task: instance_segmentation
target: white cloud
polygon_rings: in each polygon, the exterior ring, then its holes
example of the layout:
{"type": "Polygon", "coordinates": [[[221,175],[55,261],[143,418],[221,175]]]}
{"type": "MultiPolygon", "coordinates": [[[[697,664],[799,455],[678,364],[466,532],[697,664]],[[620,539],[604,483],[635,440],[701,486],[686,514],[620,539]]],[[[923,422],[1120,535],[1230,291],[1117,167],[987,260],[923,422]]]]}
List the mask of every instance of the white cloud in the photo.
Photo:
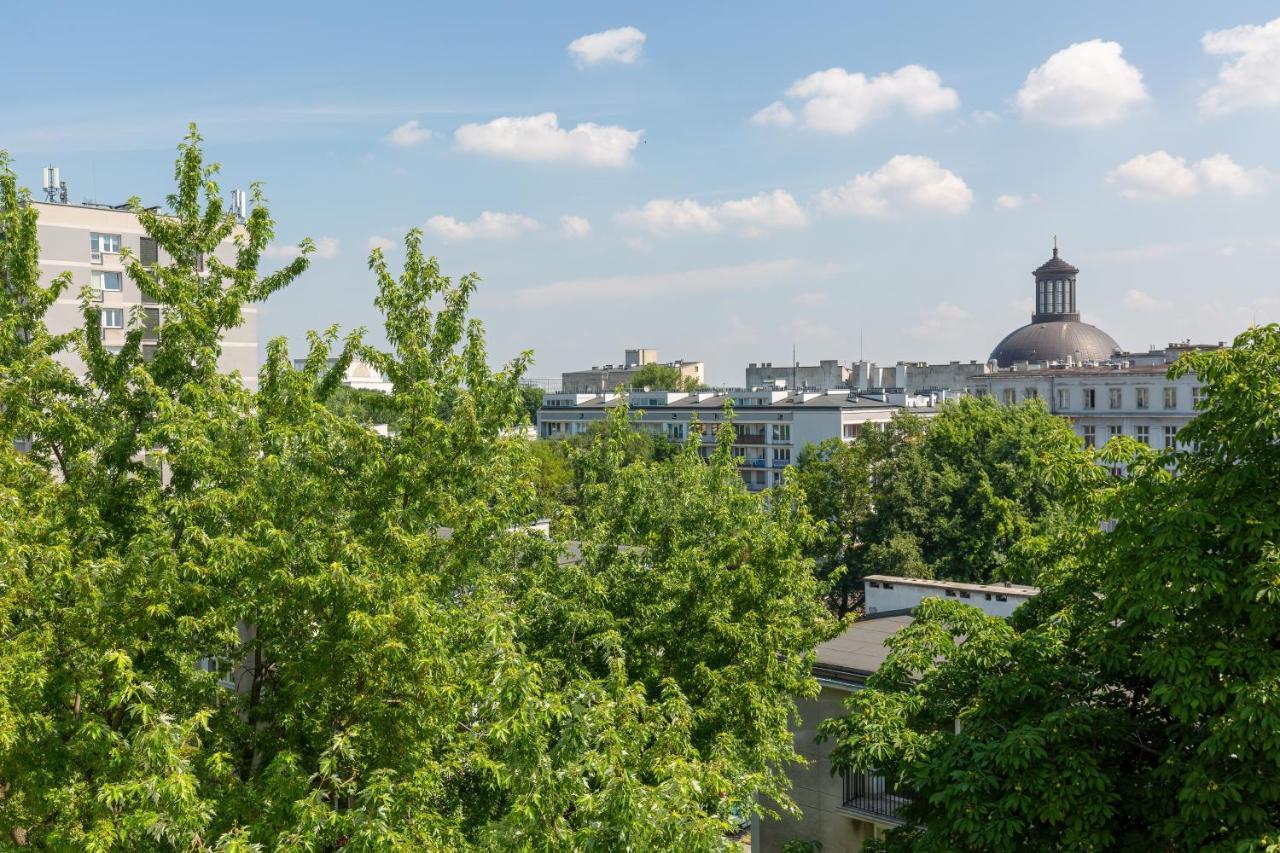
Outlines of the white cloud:
{"type": "Polygon", "coordinates": [[[586,35],[579,37],[569,44],[567,50],[580,67],[608,62],[626,64],[632,64],[639,59],[647,36],[643,32],[631,25],[586,35]]]}
{"type": "Polygon", "coordinates": [[[1049,57],[1045,63],[1030,72],[1014,101],[1025,118],[1056,126],[1100,126],[1122,119],[1136,106],[1148,100],[1141,72],[1123,58],[1120,43],[1096,40],[1073,44],[1049,57]]]}
{"type": "Polygon", "coordinates": [[[496,212],[485,210],[476,219],[469,221],[461,221],[449,216],[434,216],[427,220],[424,227],[428,231],[447,241],[464,241],[474,239],[504,240],[514,238],[523,234],[539,230],[543,226],[535,220],[521,214],[496,212]]]}
{"type": "Polygon", "coordinates": [[[1261,168],[1247,169],[1234,162],[1230,156],[1220,153],[1200,160],[1196,165],[1197,172],[1207,187],[1211,189],[1220,189],[1238,196],[1253,195],[1261,192],[1264,184],[1270,176],[1267,170],[1261,168]]]}
{"type": "Polygon", "coordinates": [[[796,276],[804,271],[805,265],[794,258],[656,274],[582,278],[555,282],[550,284],[524,288],[502,301],[525,307],[540,307],[596,301],[615,302],[622,300],[651,300],[667,296],[680,296],[697,293],[740,290],[744,287],[763,286],[796,276]]]}
{"type": "Polygon", "coordinates": [[[391,239],[377,235],[368,238],[367,245],[369,250],[380,249],[385,253],[394,249],[397,245],[395,241],[391,239]]]}
{"type": "Polygon", "coordinates": [[[401,147],[413,147],[429,141],[433,136],[433,131],[427,128],[422,128],[417,120],[410,120],[393,129],[386,138],[391,144],[401,147]]]}
{"type": "Polygon", "coordinates": [[[915,155],[896,155],[876,171],[860,174],[842,186],[823,191],[818,196],[819,203],[828,213],[876,217],[890,217],[912,212],[925,212],[957,214],[966,212],[972,205],[973,193],[961,178],[929,158],[915,155]]]}
{"type": "Polygon", "coordinates": [[[802,227],[807,224],[807,216],[790,193],[779,189],[772,192],[763,192],[747,198],[711,204],[705,204],[689,199],[680,200],[664,199],[652,200],[639,209],[618,213],[617,220],[622,224],[658,235],[677,233],[716,233],[730,226],[736,226],[743,234],[754,235],[770,229],[802,227]]]}
{"type": "Polygon", "coordinates": [[[795,117],[791,110],[781,101],[775,101],[753,115],[751,121],[756,125],[786,127],[791,126],[795,121],[795,117]]]}
{"type": "MultiPolygon", "coordinates": [[[[309,256],[318,259],[333,259],[339,255],[340,247],[339,241],[335,238],[325,236],[314,240],[315,251],[309,256]]],[[[301,253],[301,247],[273,244],[265,248],[264,255],[269,258],[285,260],[291,260],[298,257],[301,253]]]]}
{"type": "Polygon", "coordinates": [[[1264,169],[1245,169],[1225,154],[1212,155],[1192,164],[1163,150],[1137,156],[1110,171],[1106,177],[1106,182],[1117,187],[1121,195],[1129,199],[1153,201],[1192,198],[1204,189],[1220,190],[1239,196],[1260,193],[1269,175],[1264,169]]]}
{"type": "Polygon", "coordinates": [[[1158,298],[1138,289],[1128,289],[1123,298],[1123,303],[1125,307],[1133,311],[1144,313],[1156,313],[1169,310],[1172,306],[1170,302],[1158,298]]]}
{"type": "Polygon", "coordinates": [[[1205,33],[1201,41],[1203,49],[1209,54],[1239,57],[1232,61],[1226,62],[1219,71],[1218,82],[1204,93],[1199,100],[1200,111],[1205,114],[1224,114],[1243,108],[1280,106],[1280,17],[1262,25],[1247,25],[1205,33]]]}
{"type": "Polygon", "coordinates": [[[920,337],[927,337],[939,334],[967,321],[971,316],[969,312],[964,309],[944,301],[940,303],[920,318],[919,322],[910,330],[913,334],[920,337]]]}
{"type": "Polygon", "coordinates": [[[563,162],[602,167],[617,167],[629,164],[643,131],[634,131],[618,126],[606,126],[589,123],[580,124],[569,130],[560,129],[556,113],[548,112],[528,117],[502,117],[484,124],[466,124],[456,130],[454,136],[457,146],[464,151],[495,157],[526,161],[563,162]]]}
{"type": "MultiPolygon", "coordinates": [[[[819,131],[846,134],[855,132],[868,122],[881,117],[899,108],[914,116],[920,117],[953,110],[960,104],[955,90],[942,86],[940,75],[930,69],[917,65],[908,65],[891,72],[883,73],[872,78],[837,67],[811,74],[794,83],[786,92],[789,97],[804,100],[801,111],[806,127],[819,131]]],[[[752,117],[758,123],[789,124],[790,110],[777,101],[752,117]]]]}
{"type": "Polygon", "coordinates": [[[1000,122],[1001,118],[999,114],[990,110],[976,110],[971,113],[971,118],[976,124],[983,125],[991,124],[1000,122]]]}
{"type": "Polygon", "coordinates": [[[1014,210],[1022,207],[1026,202],[1026,198],[1017,194],[1001,194],[996,198],[995,203],[997,207],[1008,210],[1014,210]]]}
{"type": "Polygon", "coordinates": [[[577,238],[585,238],[591,235],[591,224],[586,218],[574,215],[562,215],[560,218],[561,234],[566,237],[577,238]]]}

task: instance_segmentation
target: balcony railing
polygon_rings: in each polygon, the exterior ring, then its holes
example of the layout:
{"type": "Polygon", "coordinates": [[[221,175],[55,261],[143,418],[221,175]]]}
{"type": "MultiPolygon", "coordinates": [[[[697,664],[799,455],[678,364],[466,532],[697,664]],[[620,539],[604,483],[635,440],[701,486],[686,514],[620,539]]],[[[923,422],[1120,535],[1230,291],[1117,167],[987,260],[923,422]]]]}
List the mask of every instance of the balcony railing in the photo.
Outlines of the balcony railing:
{"type": "Polygon", "coordinates": [[[892,825],[900,825],[904,821],[897,816],[898,811],[910,801],[911,797],[907,792],[895,790],[884,777],[874,773],[846,771],[843,774],[843,808],[856,812],[875,822],[892,825]]]}
{"type": "Polygon", "coordinates": [[[734,443],[742,445],[761,445],[765,443],[765,435],[762,433],[756,434],[742,433],[738,433],[735,437],[734,443]]]}

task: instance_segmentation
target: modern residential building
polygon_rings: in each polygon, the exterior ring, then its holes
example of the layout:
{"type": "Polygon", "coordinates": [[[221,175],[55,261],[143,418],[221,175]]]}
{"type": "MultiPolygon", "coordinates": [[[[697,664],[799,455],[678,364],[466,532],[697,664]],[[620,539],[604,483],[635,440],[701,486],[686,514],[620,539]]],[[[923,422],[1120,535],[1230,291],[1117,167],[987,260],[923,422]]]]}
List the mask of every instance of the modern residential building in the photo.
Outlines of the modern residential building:
{"type": "Polygon", "coordinates": [[[758,490],[778,484],[786,467],[794,462],[804,447],[836,436],[852,442],[866,429],[884,429],[895,413],[904,410],[927,417],[935,414],[938,396],[919,397],[902,394],[858,395],[843,390],[802,392],[754,389],[692,392],[634,391],[623,393],[562,393],[546,395],[536,418],[539,438],[559,438],[585,433],[591,424],[603,421],[611,408],[628,403],[637,415],[632,424],[638,429],[675,441],[685,441],[695,420],[701,424],[704,455],[711,453],[719,430],[726,424],[725,404],[733,405],[734,455],[739,461],[742,476],[749,489],[758,490]]]}
{"type": "MultiPolygon", "coordinates": [[[[619,365],[606,365],[585,370],[566,372],[562,374],[561,391],[574,394],[596,394],[615,391],[619,386],[630,387],[633,377],[644,365],[659,363],[657,350],[649,348],[626,349],[623,363],[619,365]]],[[[705,371],[703,361],[676,360],[665,364],[678,370],[682,381],[692,379],[698,387],[704,384],[705,371]]]]}
{"type": "Polygon", "coordinates": [[[891,389],[910,394],[923,394],[939,390],[947,390],[959,393],[968,391],[974,374],[989,372],[992,368],[975,360],[964,363],[957,361],[941,364],[929,364],[925,362],[899,361],[892,365],[881,366],[877,363],[859,360],[848,366],[834,359],[821,361],[816,365],[775,365],[769,362],[749,364],[745,371],[745,387],[802,390],[847,388],[862,391],[891,389]]]}
{"type": "MultiPolygon", "coordinates": [[[[115,206],[87,203],[31,202],[39,214],[37,230],[39,239],[41,276],[45,282],[62,273],[70,272],[72,283],[50,309],[47,320],[51,333],[59,334],[84,327],[79,298],[82,287],[90,287],[101,312],[103,341],[109,350],[123,346],[126,328],[136,319],[146,329],[143,346],[144,353],[158,341],[158,328],[163,316],[163,306],[143,295],[126,273],[122,250],[128,248],[143,264],[164,263],[169,260],[153,239],[146,236],[136,216],[124,205],[115,206]]],[[[248,387],[256,386],[258,365],[257,307],[246,305],[243,325],[225,332],[218,366],[226,374],[237,370],[248,387]]],[[[223,262],[235,263],[235,245],[228,240],[213,253],[223,262]]],[[[84,365],[74,353],[64,353],[61,358],[72,370],[83,371],[84,365]]]]}
{"type": "Polygon", "coordinates": [[[902,823],[898,813],[911,794],[896,790],[876,773],[833,773],[831,758],[834,743],[817,741],[818,727],[826,719],[846,715],[844,701],[864,684],[889,655],[884,641],[912,623],[914,609],[927,597],[947,597],[975,606],[992,616],[1005,617],[1040,591],[1035,587],[1004,584],[969,584],[876,575],[864,579],[866,613],[841,635],[818,646],[814,673],[821,687],[817,698],[799,701],[794,747],[808,764],[791,767],[792,795],[802,813],[799,817],[756,821],[752,828],[753,851],[779,853],[788,842],[820,842],[823,853],[856,853],[869,840],[902,823]]]}

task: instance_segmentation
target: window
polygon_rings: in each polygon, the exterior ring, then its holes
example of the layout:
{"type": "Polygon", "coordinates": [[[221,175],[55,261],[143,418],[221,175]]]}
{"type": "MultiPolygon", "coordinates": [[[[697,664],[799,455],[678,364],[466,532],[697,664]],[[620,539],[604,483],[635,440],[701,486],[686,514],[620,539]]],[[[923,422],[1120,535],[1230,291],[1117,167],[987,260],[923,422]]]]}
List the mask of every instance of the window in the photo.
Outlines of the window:
{"type": "Polygon", "coordinates": [[[1122,408],[1122,388],[1117,387],[1109,388],[1109,408],[1114,410],[1122,408]]]}
{"type": "Polygon", "coordinates": [[[1083,432],[1084,446],[1087,448],[1092,448],[1096,446],[1096,427],[1092,425],[1086,425],[1082,427],[1083,432]]]}
{"type": "Polygon", "coordinates": [[[103,253],[119,253],[121,236],[117,234],[104,234],[95,232],[90,234],[91,252],[91,260],[101,262],[103,253]]]}
{"type": "Polygon", "coordinates": [[[103,308],[101,311],[101,324],[103,329],[122,329],[124,325],[124,310],[121,308],[103,308]]]}
{"type": "Polygon", "coordinates": [[[784,467],[790,464],[791,458],[791,448],[774,447],[773,450],[773,457],[774,467],[784,467]]]}
{"type": "Polygon", "coordinates": [[[1145,387],[1138,387],[1135,389],[1136,393],[1136,409],[1149,409],[1149,388],[1145,387]]]}
{"type": "Polygon", "coordinates": [[[1070,407],[1070,393],[1069,389],[1057,389],[1057,405],[1059,409],[1066,409],[1070,407]]]}
{"type": "Polygon", "coordinates": [[[772,432],[772,440],[775,442],[789,442],[791,439],[791,434],[790,424],[773,424],[771,428],[772,432]]]}
{"type": "Polygon", "coordinates": [[[1003,403],[1012,405],[1015,401],[1015,389],[1009,388],[1003,390],[1003,403]]]}
{"type": "Polygon", "coordinates": [[[682,441],[685,437],[685,424],[681,423],[676,423],[672,424],[669,424],[669,435],[672,440],[682,441]]]}
{"type": "Polygon", "coordinates": [[[1087,388],[1082,390],[1083,400],[1082,404],[1084,409],[1092,409],[1096,408],[1096,390],[1091,388],[1087,388]]]}
{"type": "Polygon", "coordinates": [[[856,423],[843,424],[843,437],[846,439],[858,439],[860,432],[860,424],[856,423]]]}
{"type": "Polygon", "coordinates": [[[140,244],[139,261],[144,266],[154,266],[158,264],[158,246],[157,242],[154,238],[146,237],[140,237],[140,244]]]}
{"type": "Polygon", "coordinates": [[[103,291],[118,292],[122,290],[122,277],[120,272],[112,272],[94,271],[92,275],[93,284],[94,288],[103,291]]]}
{"type": "Polygon", "coordinates": [[[1024,400],[1032,400],[1038,398],[1038,390],[1034,388],[1024,388],[1024,400]]]}
{"type": "Polygon", "coordinates": [[[1117,437],[1123,435],[1123,429],[1122,425],[1116,424],[1109,425],[1109,437],[1117,437]]]}
{"type": "Polygon", "coordinates": [[[1203,405],[1205,398],[1204,390],[1202,386],[1196,386],[1192,388],[1192,397],[1193,407],[1199,408],[1203,405]]]}
{"type": "Polygon", "coordinates": [[[1135,437],[1142,444],[1150,446],[1150,427],[1145,425],[1140,425],[1135,428],[1135,437]]]}
{"type": "Polygon", "coordinates": [[[1164,436],[1164,449],[1174,449],[1176,445],[1176,441],[1177,427],[1168,425],[1163,428],[1164,436]]]}
{"type": "Polygon", "coordinates": [[[1166,386],[1163,390],[1163,405],[1166,410],[1177,408],[1177,390],[1176,386],[1166,386]]]}

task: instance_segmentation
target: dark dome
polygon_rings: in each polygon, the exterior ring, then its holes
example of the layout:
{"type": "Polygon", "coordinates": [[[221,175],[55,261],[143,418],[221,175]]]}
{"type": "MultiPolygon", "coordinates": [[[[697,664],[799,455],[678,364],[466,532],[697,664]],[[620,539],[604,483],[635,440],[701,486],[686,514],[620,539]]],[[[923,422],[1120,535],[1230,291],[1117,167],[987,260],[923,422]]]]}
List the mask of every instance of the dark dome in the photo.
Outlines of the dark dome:
{"type": "Polygon", "coordinates": [[[1059,320],[1027,324],[1007,335],[995,348],[988,361],[996,361],[1000,367],[1008,367],[1019,361],[1044,362],[1053,361],[1064,362],[1069,358],[1076,362],[1101,361],[1109,358],[1121,348],[1112,337],[1095,326],[1075,320],[1059,320]]]}

